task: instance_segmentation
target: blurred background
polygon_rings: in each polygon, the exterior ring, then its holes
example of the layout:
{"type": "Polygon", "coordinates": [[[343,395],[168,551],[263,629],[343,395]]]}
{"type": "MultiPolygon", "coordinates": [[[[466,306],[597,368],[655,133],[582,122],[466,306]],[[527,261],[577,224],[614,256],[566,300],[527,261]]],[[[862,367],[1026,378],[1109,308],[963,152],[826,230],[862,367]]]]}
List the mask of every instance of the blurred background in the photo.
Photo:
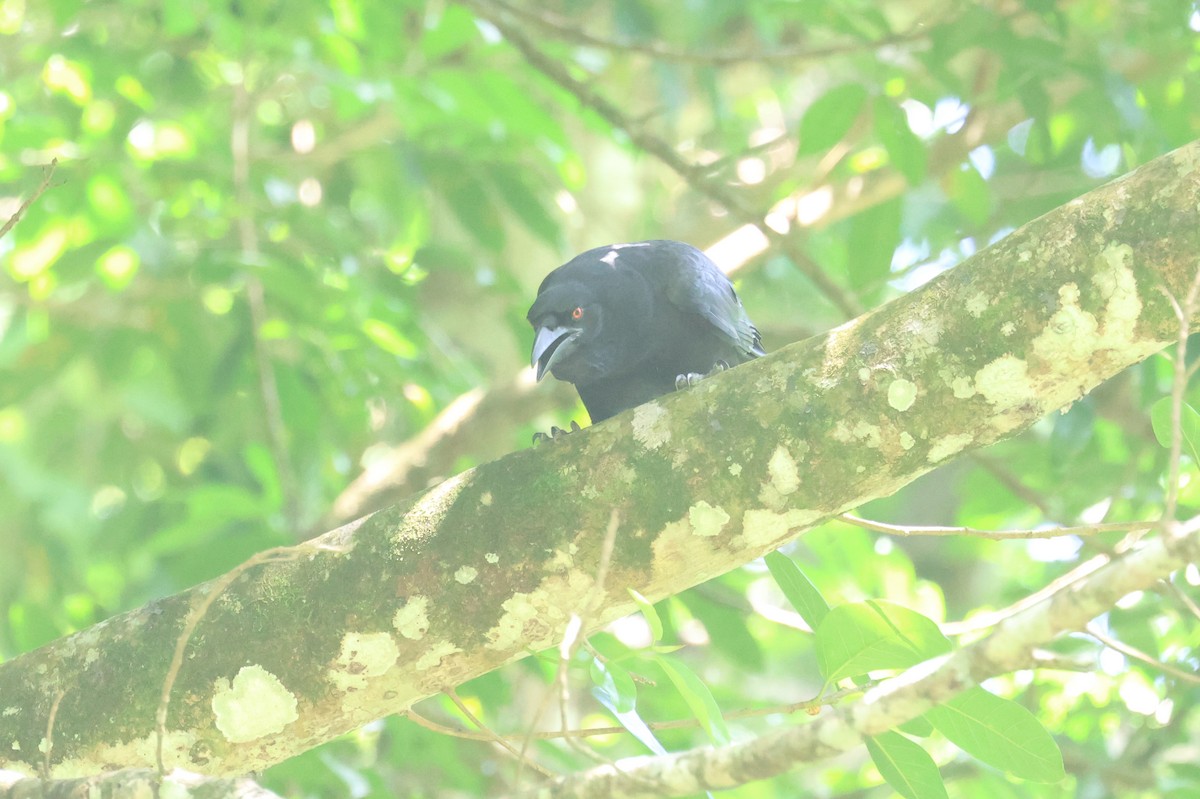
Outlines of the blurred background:
{"type": "MultiPolygon", "coordinates": [[[[528,445],[533,431],[587,417],[567,385],[531,383],[526,310],[543,275],[581,250],[611,242],[673,237],[707,250],[731,275],[769,350],[832,327],[919,285],[1033,218],[1200,134],[1200,6],[1187,0],[895,0],[504,2],[0,0],[0,222],[23,216],[0,240],[0,660],[224,572],[255,551],[312,536],[466,468],[528,445]]],[[[1200,669],[1195,570],[1104,618],[1097,629],[1148,656],[1149,663],[1079,635],[1061,646],[1091,665],[1083,671],[1024,672],[988,687],[1022,697],[1057,736],[1070,773],[1066,787],[1016,784],[934,741],[929,744],[955,796],[1200,796],[1200,686],[1154,664],[1200,669]]],[[[1148,518],[1160,512],[1166,456],[1150,420],[1172,380],[1170,360],[1156,356],[1015,440],[954,464],[859,512],[884,521],[1000,528],[1148,518]]],[[[807,534],[788,551],[832,602],[880,596],[955,623],[1010,605],[1117,539],[993,542],[974,538],[892,539],[836,522],[807,534]]],[[[810,644],[758,563],[659,604],[666,637],[728,712],[811,699],[819,687],[810,644]]],[[[265,783],[292,796],[488,796],[508,787],[515,770],[506,753],[392,717],[267,772],[265,783]]],[[[526,729],[553,663],[531,659],[458,689],[475,712],[502,733],[526,729]]],[[[689,706],[648,657],[645,623],[636,618],[596,637],[596,647],[642,676],[637,712],[646,719],[687,718],[689,706]]],[[[729,793],[736,797],[891,795],[861,753],[729,793]]],[[[579,723],[613,723],[582,670],[572,712],[579,723]]],[[[547,741],[534,754],[547,767],[572,772],[591,762],[570,746],[547,741]]],[[[649,751],[628,734],[592,742],[604,758],[649,751]]],[[[450,702],[433,698],[418,710],[449,726],[468,727],[450,702]]],[[[706,742],[694,727],[657,733],[669,750],[706,742]]],[[[789,722],[778,713],[732,722],[735,733],[789,722]]],[[[1185,448],[1185,476],[1195,473],[1194,453],[1185,448]]]]}

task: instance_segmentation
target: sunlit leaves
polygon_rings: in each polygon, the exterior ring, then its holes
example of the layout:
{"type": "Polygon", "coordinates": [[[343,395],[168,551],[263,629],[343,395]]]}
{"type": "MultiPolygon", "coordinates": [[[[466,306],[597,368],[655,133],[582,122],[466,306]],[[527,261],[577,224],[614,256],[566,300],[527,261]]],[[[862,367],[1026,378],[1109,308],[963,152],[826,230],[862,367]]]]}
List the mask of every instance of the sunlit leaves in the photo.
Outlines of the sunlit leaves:
{"type": "Polygon", "coordinates": [[[1056,782],[1064,776],[1062,756],[1053,738],[1030,711],[1018,704],[975,687],[928,711],[925,715],[937,730],[962,749],[980,760],[1016,776],[1038,782],[1056,782]]]}
{"type": "Polygon", "coordinates": [[[362,330],[377,346],[390,353],[403,358],[415,358],[419,354],[416,345],[395,327],[384,320],[373,318],[368,318],[362,324],[362,330]]]}
{"type": "Polygon", "coordinates": [[[809,107],[800,123],[799,134],[800,153],[812,153],[824,151],[840,141],[860,115],[868,96],[866,88],[858,83],[847,83],[835,87],[826,92],[809,107]]]}
{"type": "Polygon", "coordinates": [[[48,88],[65,94],[78,104],[82,105],[88,102],[92,95],[89,72],[82,64],[67,59],[61,55],[56,54],[47,60],[43,73],[43,79],[48,88]]]}
{"type": "Polygon", "coordinates": [[[894,790],[906,799],[937,799],[947,796],[946,788],[936,764],[922,747],[901,734],[889,731],[866,739],[867,748],[873,762],[880,773],[894,790]]]}
{"type": "Polygon", "coordinates": [[[791,559],[779,552],[767,553],[764,559],[772,575],[780,589],[796,611],[812,629],[816,630],[829,611],[829,606],[818,590],[791,559]]]}
{"type": "Polygon", "coordinates": [[[910,128],[906,114],[902,108],[890,102],[877,100],[874,107],[876,133],[886,150],[891,164],[900,171],[911,186],[918,186],[925,176],[927,163],[927,154],[924,143],[910,128]]]}
{"type": "MultiPolygon", "coordinates": [[[[1200,465],[1200,414],[1186,401],[1180,408],[1180,418],[1179,435],[1183,451],[1198,465],[1200,465]]],[[[1160,445],[1170,449],[1174,438],[1173,415],[1173,401],[1171,397],[1162,397],[1151,407],[1150,417],[1154,434],[1160,445]]]]}
{"type": "Polygon", "coordinates": [[[991,212],[993,202],[990,187],[975,168],[969,164],[964,164],[959,168],[951,171],[946,177],[946,191],[953,204],[966,218],[969,223],[980,226],[986,222],[991,212]]]}
{"type": "Polygon", "coordinates": [[[816,630],[817,657],[821,673],[827,682],[862,675],[875,670],[904,668],[949,651],[950,643],[931,620],[911,610],[885,601],[870,600],[865,602],[844,604],[832,608],[816,630]]]}
{"type": "MultiPolygon", "coordinates": [[[[391,444],[418,440],[425,424],[464,391],[504,385],[528,354],[523,313],[539,278],[576,249],[615,240],[671,235],[707,247],[770,213],[798,247],[871,307],[1121,169],[1195,137],[1200,81],[1180,64],[1194,57],[1195,21],[1168,2],[1122,17],[1101,3],[1019,5],[1010,13],[968,3],[927,14],[866,4],[731,4],[705,0],[676,16],[641,0],[607,11],[565,5],[525,11],[523,28],[558,66],[628,116],[624,127],[561,88],[470,5],[338,0],[287,6],[1,1],[0,206],[10,210],[36,186],[41,164],[61,157],[53,185],[0,244],[0,368],[0,599],[2,656],[214,574],[253,549],[313,531],[330,499],[391,444]],[[656,138],[693,170],[679,176],[643,145],[656,138]],[[744,208],[728,208],[699,189],[701,178],[726,188],[744,208]],[[735,165],[752,161],[760,171],[745,183],[735,165]],[[905,255],[903,276],[889,269],[898,246],[905,255]],[[967,155],[987,150],[987,169],[967,155]]],[[[1039,560],[1020,542],[888,540],[832,521],[806,534],[792,549],[707,584],[672,603],[638,602],[637,645],[610,646],[591,663],[592,697],[582,667],[569,674],[575,711],[613,715],[632,735],[605,736],[612,758],[721,740],[721,713],[812,698],[826,681],[863,680],[947,651],[937,627],[901,605],[953,620],[1009,604],[1056,577],[1069,565],[1039,560]],[[797,632],[774,587],[817,634],[797,632]],[[686,723],[652,733],[657,720],[686,723]]],[[[1164,450],[1172,441],[1169,374],[1148,365],[979,461],[937,473],[872,508],[884,519],[1004,528],[1080,518],[1152,518],[1161,511],[1164,450]]],[[[1128,661],[1123,682],[1099,668],[1083,694],[1049,672],[1035,672],[1022,701],[1083,759],[1187,746],[1195,705],[1175,691],[1148,717],[1127,713],[1117,684],[1169,689],[1149,666],[1128,661]]],[[[360,762],[392,750],[406,781],[426,766],[433,783],[402,786],[411,795],[509,792],[483,776],[478,749],[392,720],[282,768],[287,793],[343,795],[351,774],[360,793],[397,791],[360,762]]],[[[845,321],[774,246],[739,272],[739,289],[773,349],[845,321]]],[[[951,703],[938,726],[949,736],[986,741],[977,755],[1001,769],[1046,760],[1035,779],[1056,774],[1044,738],[951,703]]],[[[1107,631],[1155,657],[1186,658],[1190,616],[1164,592],[1107,615],[1107,631]]],[[[910,738],[887,732],[867,744],[878,769],[900,795],[942,796],[933,762],[910,738]]],[[[530,405],[516,401],[456,445],[444,475],[525,445],[530,405]]],[[[521,678],[506,670],[475,684],[498,729],[519,731],[532,711],[521,678]]],[[[953,767],[951,795],[990,796],[988,769],[953,767]]],[[[1200,459],[1197,396],[1186,397],[1180,434],[1185,460],[1200,459]]],[[[536,755],[564,773],[579,766],[573,747],[538,741],[536,755]]],[[[813,776],[830,795],[871,790],[856,774],[813,776]]],[[[1177,762],[1160,771],[1193,796],[1200,776],[1177,762]]],[[[926,747],[941,763],[956,755],[936,733],[926,747]]],[[[901,726],[905,735],[931,735],[924,716],[901,726]]],[[[962,343],[942,334],[948,365],[962,343]]],[[[1078,773],[1078,793],[1102,790],[1078,773]]]]}
{"type": "Polygon", "coordinates": [[[110,290],[118,291],[124,289],[133,279],[137,272],[140,265],[140,259],[137,253],[130,247],[119,245],[108,250],[98,258],[96,265],[97,272],[110,290]]]}
{"type": "Polygon", "coordinates": [[[62,254],[66,248],[68,237],[68,224],[60,220],[49,224],[34,238],[24,245],[17,248],[8,263],[8,271],[13,278],[19,280],[29,280],[40,275],[52,265],[62,254]]]}
{"type": "Polygon", "coordinates": [[[711,692],[701,679],[679,659],[660,655],[656,660],[690,709],[692,713],[716,744],[729,743],[730,736],[720,709],[713,697],[711,692]]]}
{"type": "Polygon", "coordinates": [[[651,632],[651,640],[656,642],[661,640],[664,631],[662,622],[653,604],[646,599],[640,592],[630,588],[628,593],[635,603],[642,614],[651,632]]]}

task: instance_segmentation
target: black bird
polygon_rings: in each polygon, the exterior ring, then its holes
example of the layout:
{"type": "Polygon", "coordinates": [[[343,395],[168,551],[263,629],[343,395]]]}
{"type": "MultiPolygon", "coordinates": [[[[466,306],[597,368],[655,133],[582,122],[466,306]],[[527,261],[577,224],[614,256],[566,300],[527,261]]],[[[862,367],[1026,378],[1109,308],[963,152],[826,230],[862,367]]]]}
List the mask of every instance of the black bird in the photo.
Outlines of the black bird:
{"type": "Polygon", "coordinates": [[[573,383],[594,424],[700,378],[765,354],[759,333],[749,319],[729,280],[704,253],[685,243],[665,239],[598,247],[583,253],[551,272],[543,281],[527,316],[536,333],[531,358],[538,381],[549,371],[558,379],[573,383]]]}

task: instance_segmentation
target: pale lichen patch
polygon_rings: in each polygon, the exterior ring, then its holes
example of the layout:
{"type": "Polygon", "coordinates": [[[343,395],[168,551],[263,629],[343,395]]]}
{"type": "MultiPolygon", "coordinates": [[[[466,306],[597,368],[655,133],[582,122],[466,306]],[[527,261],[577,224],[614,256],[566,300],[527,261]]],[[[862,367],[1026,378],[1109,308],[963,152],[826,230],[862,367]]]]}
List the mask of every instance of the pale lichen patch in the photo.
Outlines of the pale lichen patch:
{"type": "Polygon", "coordinates": [[[415,662],[414,667],[416,671],[425,671],[439,666],[446,657],[461,651],[460,648],[447,641],[441,641],[432,646],[429,650],[425,651],[415,662]]]}
{"type": "Polygon", "coordinates": [[[1004,410],[1018,406],[1037,398],[1035,387],[1029,377],[1027,362],[1010,354],[1006,354],[992,361],[977,371],[975,378],[975,390],[996,407],[997,410],[1004,410]]]}
{"type": "Polygon", "coordinates": [[[393,637],[385,632],[366,633],[348,632],[342,638],[340,653],[327,672],[327,679],[341,691],[356,690],[366,687],[368,678],[380,676],[387,672],[395,663],[399,657],[399,650],[393,637]]]}
{"type": "Polygon", "coordinates": [[[888,388],[887,397],[889,405],[896,410],[902,412],[906,411],[912,407],[917,396],[917,386],[912,382],[906,379],[901,378],[892,381],[888,388]]]}
{"type": "Polygon", "coordinates": [[[977,292],[966,300],[965,309],[972,317],[978,318],[987,310],[989,303],[987,295],[982,292],[977,292]]]}
{"type": "Polygon", "coordinates": [[[959,433],[939,437],[933,441],[927,454],[927,460],[931,463],[938,463],[960,452],[973,442],[974,438],[971,434],[959,433]]]}
{"type": "Polygon", "coordinates": [[[1000,330],[1001,334],[1006,337],[1013,335],[1016,331],[1016,324],[1012,321],[1007,321],[1001,325],[1000,330]]]}
{"type": "Polygon", "coordinates": [[[935,354],[944,331],[941,321],[936,319],[915,319],[906,325],[904,338],[909,343],[905,348],[904,363],[909,366],[913,366],[935,354]]]}
{"type": "MultiPolygon", "coordinates": [[[[87,756],[56,760],[51,767],[51,775],[57,779],[70,779],[93,776],[100,772],[111,770],[111,763],[154,763],[159,751],[159,738],[153,731],[143,737],[130,739],[115,739],[107,742],[94,754],[104,758],[99,761],[87,756]]],[[[164,762],[185,764],[194,762],[197,754],[197,735],[194,731],[168,730],[161,740],[161,752],[164,762]]],[[[90,798],[95,793],[84,793],[90,798]]],[[[167,797],[166,791],[159,796],[167,797]]],[[[15,744],[14,751],[19,751],[15,744]]]]}
{"type": "Polygon", "coordinates": [[[768,473],[771,486],[780,496],[786,496],[796,491],[800,483],[799,471],[795,460],[783,445],[777,445],[768,463],[768,473]]]}
{"type": "Polygon", "coordinates": [[[764,509],[750,509],[743,514],[742,534],[748,544],[757,547],[782,542],[793,530],[810,524],[820,518],[821,514],[815,511],[802,509],[792,509],[781,513],[764,509]]]}
{"type": "Polygon", "coordinates": [[[975,394],[975,390],[973,380],[966,376],[948,367],[945,367],[939,370],[938,375],[942,380],[952,391],[955,398],[960,399],[965,399],[969,398],[975,394]]]}
{"type": "Polygon", "coordinates": [[[532,591],[515,593],[500,605],[503,613],[498,622],[485,635],[487,648],[502,651],[512,650],[520,645],[535,649],[548,645],[562,631],[567,620],[571,601],[581,601],[593,585],[593,578],[576,570],[568,570],[561,574],[545,579],[540,586],[532,591]]]}
{"type": "Polygon", "coordinates": [[[545,568],[550,571],[565,572],[571,569],[574,565],[575,560],[574,555],[578,550],[577,546],[572,543],[567,549],[555,549],[545,562],[545,568]]]}
{"type": "Polygon", "coordinates": [[[848,425],[844,420],[838,419],[829,435],[835,440],[844,443],[851,443],[859,440],[872,448],[879,448],[881,441],[881,432],[879,426],[860,420],[855,422],[853,426],[848,425]]]}
{"type": "Polygon", "coordinates": [[[409,598],[405,605],[397,610],[393,616],[392,625],[400,634],[409,639],[416,640],[423,638],[429,628],[428,610],[429,600],[427,596],[417,595],[409,598]]]}
{"type": "Polygon", "coordinates": [[[851,428],[851,432],[854,438],[860,440],[871,448],[877,448],[881,445],[882,441],[881,431],[879,426],[860,420],[851,428]]]}
{"type": "Polygon", "coordinates": [[[1112,350],[1125,352],[1135,344],[1135,330],[1143,307],[1134,274],[1129,265],[1133,250],[1127,244],[1115,243],[1105,246],[1100,255],[1100,261],[1091,278],[1092,285],[1104,302],[1103,308],[1093,313],[1081,307],[1082,292],[1076,283],[1065,283],[1059,290],[1059,306],[1042,332],[1033,341],[1031,347],[1033,354],[1054,373],[1080,377],[1080,394],[1085,393],[1097,356],[1112,350]]]}
{"type": "Polygon", "coordinates": [[[689,575],[698,580],[704,580],[728,569],[721,566],[722,557],[714,545],[713,539],[697,536],[689,519],[683,518],[664,524],[654,537],[652,562],[655,570],[655,579],[662,579],[664,571],[677,576],[680,569],[686,569],[689,575]]]}
{"type": "Polygon", "coordinates": [[[1056,372],[1063,362],[1074,364],[1085,362],[1095,350],[1100,326],[1095,316],[1080,307],[1080,290],[1076,283],[1070,282],[1059,287],[1059,306],[1043,330],[1033,341],[1031,347],[1033,354],[1044,361],[1054,365],[1056,372]]]}
{"type": "Polygon", "coordinates": [[[913,436],[906,431],[902,431],[899,435],[899,442],[902,449],[907,451],[915,445],[915,440],[913,436]]]}
{"type": "Polygon", "coordinates": [[[464,565],[457,569],[454,574],[454,579],[459,583],[465,585],[471,583],[478,575],[478,570],[472,566],[464,565]]]}
{"type": "Polygon", "coordinates": [[[728,470],[730,475],[736,477],[740,475],[742,471],[743,466],[739,463],[734,462],[729,465],[728,470]]]}
{"type": "Polygon", "coordinates": [[[228,742],[244,743],[282,732],[288,724],[298,719],[297,699],[276,676],[258,664],[242,667],[231,683],[223,678],[215,681],[211,705],[216,718],[215,725],[228,742]]]}
{"type": "Polygon", "coordinates": [[[490,552],[484,554],[484,557],[486,562],[493,565],[498,564],[500,557],[498,553],[490,552]]]}
{"type": "Polygon", "coordinates": [[[712,506],[707,501],[701,500],[689,508],[689,520],[696,536],[709,537],[718,535],[730,519],[729,514],[720,506],[712,506]]]}
{"type": "Polygon", "coordinates": [[[637,407],[634,412],[632,422],[632,431],[635,439],[646,448],[655,450],[670,441],[671,434],[668,422],[668,414],[662,406],[655,402],[649,402],[637,407]]]}

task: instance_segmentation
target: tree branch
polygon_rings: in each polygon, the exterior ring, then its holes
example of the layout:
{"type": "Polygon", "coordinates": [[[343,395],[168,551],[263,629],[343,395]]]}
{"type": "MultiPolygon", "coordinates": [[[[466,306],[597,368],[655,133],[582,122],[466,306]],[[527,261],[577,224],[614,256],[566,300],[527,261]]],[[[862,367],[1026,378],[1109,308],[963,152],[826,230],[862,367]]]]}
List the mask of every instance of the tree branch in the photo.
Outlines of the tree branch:
{"type": "Polygon", "coordinates": [[[615,104],[572,75],[568,68],[546,54],[515,24],[509,22],[499,8],[479,0],[461,0],[483,18],[491,22],[522,55],[529,64],[574,97],[584,107],[590,109],[615,129],[623,131],[638,147],[656,158],[675,172],[694,189],[723,207],[742,223],[752,225],[791,259],[829,300],[849,317],[862,312],[862,306],[857,299],[834,281],[801,249],[799,235],[778,233],[763,221],[765,215],[746,206],[738,195],[720,182],[707,176],[702,168],[690,164],[667,142],[648,133],[615,104]]]}
{"type": "Polygon", "coordinates": [[[784,773],[804,764],[838,754],[861,745],[866,736],[882,734],[986,679],[1030,665],[1035,647],[1066,631],[1084,629],[1089,620],[1111,608],[1123,595],[1152,587],[1156,581],[1200,557],[1200,521],[1198,517],[1147,542],[1143,548],[1111,562],[1079,583],[1072,592],[1059,594],[1002,623],[993,633],[948,655],[918,665],[868,691],[860,702],[836,709],[808,724],[796,725],[725,747],[696,749],[665,755],[628,758],[559,780],[555,784],[515,795],[529,799],[566,799],[603,796],[612,799],[653,799],[725,789],[784,773]]]}
{"type": "Polygon", "coordinates": [[[57,158],[53,158],[50,163],[43,168],[42,180],[31,196],[21,203],[17,209],[0,228],[0,238],[7,234],[20,220],[28,209],[48,188],[57,165],[57,158]]]}
{"type": "MultiPolygon", "coordinates": [[[[562,640],[569,613],[595,584],[611,513],[620,512],[622,532],[586,633],[634,610],[627,586],[656,602],[771,551],[813,525],[897,489],[958,455],[1015,435],[1176,339],[1179,321],[1159,286],[1181,297],[1192,283],[1200,250],[1200,141],[1158,159],[1022,228],[909,295],[816,338],[801,342],[554,442],[469,470],[421,494],[295,548],[296,555],[246,568],[219,594],[193,630],[173,685],[170,720],[163,739],[163,765],[216,774],[245,772],[278,762],[331,737],[562,640]]],[[[127,613],[0,665],[0,763],[37,773],[51,709],[60,691],[48,772],[57,778],[101,770],[109,763],[153,765],[156,715],[180,631],[208,584],[127,613]]],[[[995,674],[1062,626],[996,639],[979,661],[956,656],[937,668],[961,680],[995,674]]],[[[1167,573],[1170,538],[1155,538],[1120,560],[1130,575],[1167,573]]],[[[1079,588],[1050,597],[1054,623],[1099,612],[1079,588]]],[[[1001,623],[1001,631],[1045,618],[1029,610],[1001,623]]],[[[825,740],[849,746],[844,727],[829,726],[825,740]]],[[[881,695],[898,714],[903,691],[881,695]]],[[[885,717],[870,716],[863,733],[885,717]]]]}
{"type": "Polygon", "coordinates": [[[608,39],[592,33],[585,27],[573,24],[559,16],[541,9],[533,10],[499,0],[487,0],[490,4],[555,34],[564,41],[624,53],[636,53],[663,60],[717,66],[725,66],[747,62],[760,63],[824,60],[831,57],[873,51],[888,46],[917,43],[928,40],[933,25],[953,24],[953,19],[922,21],[907,31],[869,39],[819,46],[802,45],[764,50],[757,48],[741,50],[703,51],[679,49],[654,40],[641,42],[608,39]]]}

